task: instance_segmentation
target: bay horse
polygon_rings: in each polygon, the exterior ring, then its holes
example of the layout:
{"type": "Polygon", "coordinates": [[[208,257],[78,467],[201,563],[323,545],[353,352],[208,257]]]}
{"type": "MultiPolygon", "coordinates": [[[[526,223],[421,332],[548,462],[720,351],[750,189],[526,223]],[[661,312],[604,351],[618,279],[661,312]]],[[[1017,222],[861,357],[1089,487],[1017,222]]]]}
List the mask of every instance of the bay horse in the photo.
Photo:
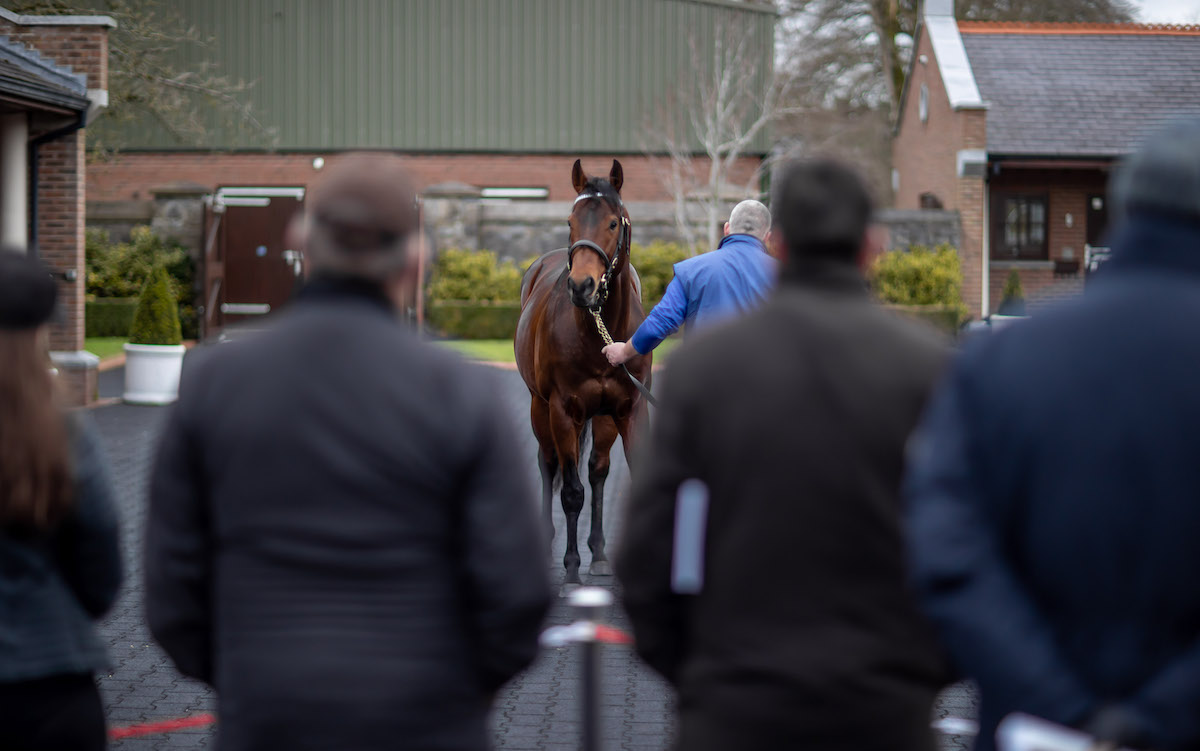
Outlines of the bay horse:
{"type": "MultiPolygon", "coordinates": [[[[584,491],[578,466],[589,422],[593,438],[587,473],[592,491],[591,526],[588,542],[592,555],[590,575],[611,575],[603,529],[603,492],[610,465],[610,449],[620,434],[628,463],[631,459],[637,426],[645,418],[646,403],[624,370],[610,366],[601,350],[605,344],[590,311],[597,310],[614,340],[628,340],[644,318],[639,277],[629,259],[631,224],[620,194],[624,170],[615,158],[607,178],[586,176],[579,160],[575,161],[570,179],[577,194],[569,216],[569,248],[548,252],[533,263],[522,278],[521,314],[514,341],[517,367],[530,392],[532,428],[538,442],[544,520],[553,539],[551,512],[554,481],[561,471],[561,503],[566,521],[565,592],[580,584],[577,523],[584,504],[584,491]]],[[[626,362],[630,372],[649,386],[653,356],[649,353],[626,362]]]]}

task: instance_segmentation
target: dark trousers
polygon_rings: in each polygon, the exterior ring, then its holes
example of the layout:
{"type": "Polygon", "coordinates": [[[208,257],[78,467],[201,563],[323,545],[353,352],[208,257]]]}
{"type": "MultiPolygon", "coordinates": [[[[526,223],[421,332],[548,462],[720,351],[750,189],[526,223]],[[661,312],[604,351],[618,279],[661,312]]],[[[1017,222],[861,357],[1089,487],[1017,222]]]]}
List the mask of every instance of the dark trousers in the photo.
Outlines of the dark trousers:
{"type": "Polygon", "coordinates": [[[92,675],[69,675],[9,683],[0,682],[0,749],[7,751],[101,751],[107,746],[105,719],[98,690],[92,675]]]}

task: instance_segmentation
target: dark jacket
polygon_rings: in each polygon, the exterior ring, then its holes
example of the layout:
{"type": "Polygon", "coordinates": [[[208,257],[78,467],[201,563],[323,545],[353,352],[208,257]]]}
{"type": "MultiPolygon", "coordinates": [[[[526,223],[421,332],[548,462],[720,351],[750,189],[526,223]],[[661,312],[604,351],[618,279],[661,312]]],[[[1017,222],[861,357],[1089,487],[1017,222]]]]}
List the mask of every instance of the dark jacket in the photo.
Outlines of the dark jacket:
{"type": "Polygon", "coordinates": [[[53,532],[35,535],[0,529],[0,682],[15,682],[63,675],[88,674],[108,668],[107,653],[92,622],[104,614],[116,600],[121,580],[118,521],[108,463],[94,428],[81,414],[70,417],[72,439],[73,511],[53,532]]]}
{"type": "Polygon", "coordinates": [[[933,749],[929,720],[933,699],[944,678],[942,660],[906,586],[898,498],[903,448],[947,353],[932,333],[887,313],[869,299],[860,275],[849,265],[811,268],[802,278],[786,280],[761,309],[684,345],[670,363],[647,457],[636,480],[616,565],[640,654],[678,688],[681,719],[680,746],[687,749],[933,749]],[[673,595],[670,582],[676,491],[689,477],[702,480],[710,491],[703,588],[699,595],[673,595]]]}
{"type": "Polygon", "coordinates": [[[420,341],[401,326],[386,301],[365,284],[319,282],[306,290],[269,332],[216,348],[186,369],[178,402],[168,420],[152,482],[146,553],[147,614],[151,630],[182,672],[211,683],[218,693],[221,749],[485,748],[488,698],[532,660],[550,595],[544,542],[536,516],[536,497],[526,484],[528,457],[519,453],[489,376],[420,341]]]}
{"type": "Polygon", "coordinates": [[[1081,724],[1104,703],[1123,704],[1143,727],[1149,746],[1158,749],[1200,749],[1200,394],[1200,334],[1200,228],[1134,222],[1114,241],[1114,254],[1078,301],[982,339],[962,356],[925,416],[906,488],[916,576],[927,608],[957,661],[981,686],[982,726],[978,749],[992,749],[995,724],[1015,709],[1067,724],[1081,724]]]}

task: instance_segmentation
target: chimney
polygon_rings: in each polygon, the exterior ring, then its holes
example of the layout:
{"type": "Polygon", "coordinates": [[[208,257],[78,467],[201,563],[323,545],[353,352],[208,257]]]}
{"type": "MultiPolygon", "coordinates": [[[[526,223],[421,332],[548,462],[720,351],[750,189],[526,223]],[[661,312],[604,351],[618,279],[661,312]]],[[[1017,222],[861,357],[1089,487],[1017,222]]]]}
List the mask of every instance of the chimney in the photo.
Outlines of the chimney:
{"type": "Polygon", "coordinates": [[[954,17],[954,0],[925,0],[923,17],[954,17]]]}

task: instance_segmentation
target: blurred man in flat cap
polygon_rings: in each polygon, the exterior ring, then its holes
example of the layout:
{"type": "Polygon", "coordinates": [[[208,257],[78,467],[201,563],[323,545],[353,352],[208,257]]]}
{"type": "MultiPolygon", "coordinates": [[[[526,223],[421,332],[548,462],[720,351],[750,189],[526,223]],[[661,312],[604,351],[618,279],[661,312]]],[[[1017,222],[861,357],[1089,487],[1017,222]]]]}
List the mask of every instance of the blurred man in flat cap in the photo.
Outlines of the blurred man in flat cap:
{"type": "Polygon", "coordinates": [[[219,749],[484,749],[489,697],[533,660],[550,593],[535,505],[509,425],[484,374],[422,343],[397,320],[417,286],[418,227],[414,191],[400,162],[393,157],[356,155],[339,160],[309,193],[307,212],[298,225],[310,268],[310,281],[269,331],[215,348],[186,367],[180,395],[166,427],[152,481],[146,552],[147,615],[152,632],[183,673],[214,685],[219,699],[219,749]]]}
{"type": "Polygon", "coordinates": [[[982,692],[978,750],[993,749],[997,725],[1008,713],[1021,712],[1085,730],[1113,747],[1180,751],[1200,749],[1200,388],[1200,128],[1198,118],[1159,132],[1114,172],[1108,196],[1117,213],[1112,255],[1079,299],[968,346],[933,401],[909,453],[908,524],[917,585],[949,651],[982,692]]]}

